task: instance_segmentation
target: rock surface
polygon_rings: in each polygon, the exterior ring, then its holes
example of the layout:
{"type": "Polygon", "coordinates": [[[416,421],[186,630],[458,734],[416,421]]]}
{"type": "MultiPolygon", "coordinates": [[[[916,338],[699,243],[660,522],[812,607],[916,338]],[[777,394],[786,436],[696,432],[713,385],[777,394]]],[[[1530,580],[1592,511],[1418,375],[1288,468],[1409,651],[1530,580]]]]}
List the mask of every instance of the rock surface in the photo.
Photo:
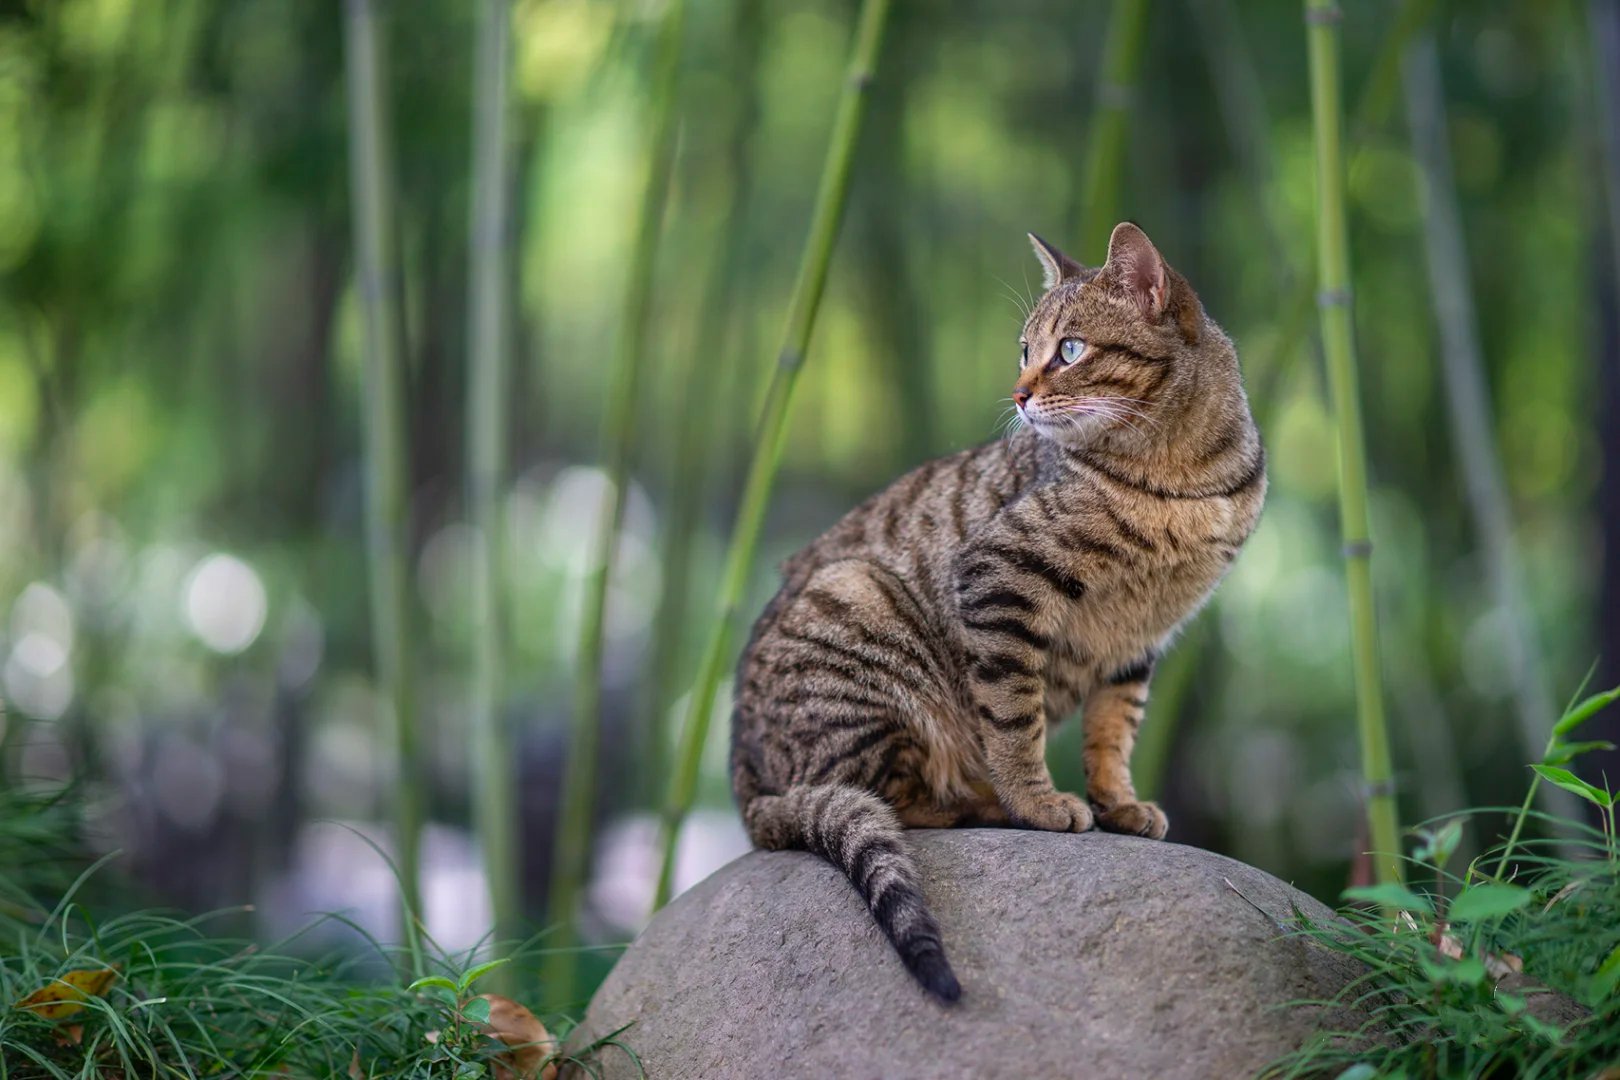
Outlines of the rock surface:
{"type": "MultiPolygon", "coordinates": [[[[1247,1076],[1301,1044],[1323,1023],[1342,1028],[1354,1021],[1283,1003],[1331,997],[1355,972],[1349,962],[1284,931],[1294,905],[1314,920],[1328,917],[1326,907],[1259,870],[1203,850],[1124,836],[993,830],[927,831],[906,834],[964,994],[956,1006],[940,1006],[913,983],[850,885],[827,863],[803,852],[751,853],[719,871],[664,910],[618,961],[569,1043],[574,1050],[632,1021],[620,1038],[637,1052],[650,1078],[797,1077],[1222,1078],[1247,1076]]],[[[609,1046],[592,1060],[604,1078],[640,1076],[629,1056],[609,1046]]]]}

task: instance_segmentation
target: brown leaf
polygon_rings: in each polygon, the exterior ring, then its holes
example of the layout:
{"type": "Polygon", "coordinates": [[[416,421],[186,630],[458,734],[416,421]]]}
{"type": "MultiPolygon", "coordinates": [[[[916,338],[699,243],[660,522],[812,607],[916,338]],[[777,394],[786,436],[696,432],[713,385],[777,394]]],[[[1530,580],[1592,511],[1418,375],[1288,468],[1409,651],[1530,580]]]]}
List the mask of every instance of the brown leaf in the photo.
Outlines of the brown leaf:
{"type": "Polygon", "coordinates": [[[41,1017],[52,1020],[60,1019],[77,1013],[90,997],[103,995],[117,978],[117,967],[94,970],[78,970],[65,973],[16,1003],[15,1008],[28,1010],[41,1017]]]}
{"type": "Polygon", "coordinates": [[[490,1004],[489,1022],[480,1026],[485,1032],[510,1048],[508,1052],[497,1056],[493,1062],[495,1080],[556,1080],[557,1065],[545,1061],[557,1050],[556,1042],[535,1015],[519,1003],[499,995],[485,994],[479,996],[490,1004]]]}
{"type": "Polygon", "coordinates": [[[82,1044],[83,1025],[76,1023],[57,1029],[55,1037],[57,1045],[62,1047],[75,1046],[82,1044]]]}
{"type": "Polygon", "coordinates": [[[359,1046],[357,1045],[347,1070],[348,1080],[367,1080],[367,1076],[361,1061],[359,1046]]]}
{"type": "MultiPolygon", "coordinates": [[[[1511,953],[1497,954],[1485,952],[1480,955],[1490,977],[1498,982],[1511,974],[1521,973],[1523,969],[1523,962],[1521,958],[1511,953]]],[[[1439,924],[1436,929],[1440,936],[1437,944],[1439,953],[1454,960],[1460,960],[1464,955],[1464,949],[1457,937],[1444,928],[1444,924],[1439,924]]]]}

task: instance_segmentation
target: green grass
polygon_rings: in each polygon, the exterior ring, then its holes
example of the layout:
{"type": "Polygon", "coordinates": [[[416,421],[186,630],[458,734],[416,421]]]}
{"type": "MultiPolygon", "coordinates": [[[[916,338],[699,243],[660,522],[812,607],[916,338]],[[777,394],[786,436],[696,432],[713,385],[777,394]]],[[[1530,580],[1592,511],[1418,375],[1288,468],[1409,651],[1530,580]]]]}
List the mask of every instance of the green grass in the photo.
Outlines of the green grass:
{"type": "MultiPolygon", "coordinates": [[[[465,1078],[491,1076],[493,1059],[506,1050],[479,1026],[489,1015],[475,982],[501,965],[476,962],[474,953],[447,952],[424,935],[420,962],[415,951],[381,945],[341,915],[327,915],[296,937],[268,946],[212,932],[240,910],[189,918],[163,911],[139,911],[98,919],[85,897],[99,881],[108,893],[109,859],[87,864],[81,859],[73,797],[0,792],[0,955],[0,1080],[88,1078],[338,1077],[465,1078]],[[119,974],[103,995],[86,998],[74,1014],[50,1019],[16,1004],[71,973],[111,968],[119,974]],[[300,936],[329,920],[345,923],[369,944],[364,951],[312,960],[300,956],[300,936]],[[42,888],[57,890],[54,904],[41,904],[42,888]],[[26,880],[12,871],[35,866],[26,880]]],[[[596,1053],[624,1053],[637,1059],[612,1033],[579,1052],[578,1062],[592,1075],[596,1053]]],[[[545,951],[534,941],[508,952],[513,969],[533,969],[545,951]]],[[[570,1018],[544,1017],[550,1035],[561,1041],[574,1026],[570,1018]]]]}
{"type": "Polygon", "coordinates": [[[1572,741],[1579,725],[1620,697],[1614,690],[1571,706],[1558,724],[1524,803],[1520,807],[1477,810],[1415,830],[1417,847],[1405,861],[1411,885],[1390,882],[1346,891],[1346,899],[1372,907],[1345,907],[1334,922],[1301,924],[1298,932],[1323,947],[1357,960],[1364,970],[1333,1002],[1356,1009],[1368,1022],[1358,1030],[1325,1032],[1300,1052],[1278,1063],[1271,1075],[1368,1080],[1375,1078],[1588,1078],[1620,1061],[1620,849],[1614,826],[1614,797],[1607,789],[1588,786],[1560,768],[1587,749],[1608,744],[1572,741]],[[1531,810],[1534,786],[1545,779],[1593,803],[1600,828],[1531,810]],[[1466,826],[1505,830],[1507,838],[1455,873],[1448,865],[1466,826]],[[1525,839],[1527,824],[1548,835],[1525,839]]]}

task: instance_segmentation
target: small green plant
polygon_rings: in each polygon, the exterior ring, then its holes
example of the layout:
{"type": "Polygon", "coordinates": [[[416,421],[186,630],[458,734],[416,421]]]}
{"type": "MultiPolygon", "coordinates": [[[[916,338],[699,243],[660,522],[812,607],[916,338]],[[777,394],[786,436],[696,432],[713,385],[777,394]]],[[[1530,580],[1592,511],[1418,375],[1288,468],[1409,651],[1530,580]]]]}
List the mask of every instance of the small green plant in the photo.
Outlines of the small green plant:
{"type": "MultiPolygon", "coordinates": [[[[62,1080],[90,1077],[311,1077],[528,1080],[549,1075],[550,1067],[569,1060],[536,1016],[510,998],[474,993],[475,984],[497,970],[536,967],[540,952],[531,941],[488,963],[443,948],[425,933],[417,949],[384,946],[340,914],[323,917],[351,928],[368,948],[313,960],[300,956],[302,934],[268,946],[218,933],[223,921],[242,913],[230,910],[188,919],[150,910],[97,918],[89,889],[102,881],[98,895],[128,886],[106,870],[111,856],[94,863],[76,861],[79,788],[53,794],[31,794],[0,788],[0,859],[60,857],[52,869],[5,861],[0,876],[0,1080],[62,1080]],[[62,867],[80,867],[77,877],[62,881],[62,867]]],[[[584,1060],[603,1047],[616,1047],[636,1059],[614,1031],[576,1053],[584,1060]]]]}
{"type": "Polygon", "coordinates": [[[1567,709],[1556,725],[1523,804],[1514,810],[1508,839],[1454,874],[1449,868],[1468,821],[1480,822],[1501,811],[1480,810],[1415,830],[1416,845],[1408,861],[1415,879],[1431,879],[1433,887],[1387,883],[1346,890],[1345,899],[1364,905],[1343,909],[1338,920],[1323,924],[1301,922],[1300,933],[1323,947],[1353,958],[1365,969],[1334,1001],[1308,1003],[1352,1009],[1366,1020],[1358,1029],[1329,1032],[1274,1067],[1271,1076],[1333,1076],[1343,1080],[1443,1077],[1594,1077],[1620,1060],[1620,843],[1616,839],[1613,792],[1582,781],[1564,767],[1581,754],[1609,743],[1571,740],[1580,725],[1620,698],[1618,689],[1589,697],[1567,709]],[[1593,803],[1600,813],[1601,829],[1530,810],[1537,785],[1544,779],[1593,803]],[[1558,839],[1525,838],[1526,824],[1535,819],[1558,839]]]}
{"type": "MultiPolygon", "coordinates": [[[[476,965],[455,978],[435,975],[417,979],[407,987],[408,991],[419,993],[434,1004],[442,1025],[431,1034],[429,1059],[447,1065],[457,1080],[487,1076],[489,1072],[487,1060],[491,1050],[490,1032],[492,998],[472,993],[472,985],[483,976],[505,965],[508,961],[504,958],[476,965]]],[[[547,1038],[542,1027],[528,1043],[538,1044],[547,1038]]]]}

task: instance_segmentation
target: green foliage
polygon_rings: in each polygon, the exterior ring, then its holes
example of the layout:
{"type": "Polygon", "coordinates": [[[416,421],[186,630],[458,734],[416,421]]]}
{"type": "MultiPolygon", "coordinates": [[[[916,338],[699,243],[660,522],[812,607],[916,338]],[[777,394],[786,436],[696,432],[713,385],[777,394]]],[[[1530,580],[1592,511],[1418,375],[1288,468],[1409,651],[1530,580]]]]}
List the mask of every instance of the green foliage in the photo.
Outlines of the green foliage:
{"type": "MultiPolygon", "coordinates": [[[[202,1077],[217,1076],[405,1077],[436,1080],[490,1075],[490,1061],[508,1048],[485,1033],[492,1002],[474,994],[474,983],[510,962],[507,958],[473,965],[468,957],[433,951],[428,960],[438,971],[405,985],[387,974],[410,960],[409,954],[373,943],[372,955],[313,961],[296,958],[296,938],[267,947],[210,933],[213,916],[186,919],[158,912],[133,912],[97,922],[70,892],[49,917],[33,926],[6,926],[0,945],[0,1073],[9,1080],[42,1080],[91,1075],[202,1077]],[[104,995],[88,997],[71,1016],[51,1020],[12,1005],[69,972],[112,966],[119,975],[104,995]]],[[[620,1045],[611,1035],[583,1052],[620,1045]]]]}
{"type": "MultiPolygon", "coordinates": [[[[351,195],[350,139],[343,6],[327,0],[37,0],[0,13],[0,696],[0,790],[24,777],[82,775],[106,785],[97,833],[134,848],[158,894],[180,881],[199,910],[231,903],[268,884],[311,820],[377,821],[394,799],[393,683],[416,690],[423,770],[401,787],[442,830],[497,820],[502,794],[468,767],[520,781],[522,860],[486,864],[523,882],[536,915],[587,593],[606,466],[601,445],[636,238],[660,4],[512,0],[506,185],[498,190],[469,120],[497,73],[475,46],[483,2],[377,2],[375,92],[391,212],[351,195]],[[402,517],[385,587],[369,588],[364,505],[367,313],[394,310],[372,330],[394,338],[404,443],[402,517]],[[264,590],[261,628],[235,652],[205,642],[184,605],[191,569],[225,551],[249,565],[264,590]],[[510,369],[474,388],[467,321],[509,295],[510,369]],[[391,250],[384,281],[357,282],[356,217],[391,250]],[[511,212],[469,245],[467,213],[501,193],[511,212]],[[394,595],[409,642],[371,625],[367,599],[394,595]]],[[[1138,752],[1189,837],[1324,894],[1340,886],[1363,804],[1350,796],[1355,702],[1334,504],[1336,454],[1321,365],[1312,361],[1313,137],[1299,5],[1195,3],[896,5],[849,185],[849,214],[802,366],[748,561],[723,566],[773,367],[765,360],[792,285],[843,72],[855,4],[719,2],[688,6],[674,171],[653,278],[625,521],[606,611],[596,822],[659,811],[674,753],[632,780],[650,682],[660,715],[693,714],[678,803],[728,808],[721,716],[737,635],[693,678],[723,590],[737,628],[767,600],[777,563],[909,463],[992,438],[1032,280],[1024,232],[1083,245],[1067,224],[1116,212],[1143,224],[1237,344],[1271,459],[1267,512],[1230,578],[1161,670],[1138,752]],[[660,592],[682,600],[652,626],[660,592]]],[[[1595,347],[1614,295],[1593,259],[1591,224],[1608,198],[1593,162],[1594,115],[1613,111],[1589,62],[1594,36],[1568,5],[1340,5],[1348,217],[1390,726],[1405,821],[1524,793],[1511,689],[1512,642],[1447,428],[1422,241],[1430,184],[1399,117],[1401,59],[1416,32],[1434,31],[1468,265],[1449,272],[1473,287],[1490,428],[1549,679],[1585,663],[1601,601],[1592,551],[1615,526],[1600,479],[1620,413],[1595,407],[1614,372],[1595,347]]],[[[1541,761],[1601,784],[1591,751],[1615,735],[1584,725],[1541,761]]],[[[50,857],[0,858],[0,919],[16,881],[66,888],[50,857]]],[[[1075,786],[1079,725],[1056,730],[1051,765],[1075,786]]],[[[1512,850],[1548,823],[1528,815],[1512,850]]],[[[1465,834],[1448,867],[1478,852],[1465,834]]],[[[598,966],[565,993],[582,1000],[598,966]]],[[[605,940],[631,932],[590,919],[605,940]]]]}
{"type": "MultiPolygon", "coordinates": [[[[86,867],[78,838],[84,793],[80,788],[37,796],[0,788],[0,976],[0,1079],[55,1080],[85,1076],[242,1077],[275,1075],[443,1080],[491,1076],[490,1062],[510,1048],[487,1033],[492,1002],[476,994],[479,981],[519,964],[532,971],[543,952],[530,943],[503,957],[477,963],[472,955],[448,952],[427,937],[424,952],[383,946],[342,915],[329,915],[289,939],[267,946],[217,933],[218,924],[241,913],[228,910],[193,918],[142,909],[98,919],[86,897],[90,889],[127,894],[128,884],[103,870],[105,859],[86,867]],[[111,984],[56,1017],[16,1004],[76,972],[101,972],[115,970],[111,984]],[[327,921],[342,923],[368,942],[366,953],[307,959],[300,941],[327,921]],[[394,974],[417,964],[430,970],[408,984],[394,974]],[[24,877],[29,860],[47,860],[48,870],[24,877]]],[[[611,1046],[632,1056],[612,1033],[580,1051],[581,1059],[611,1046]]],[[[552,1034],[566,1035],[566,1019],[552,1034]]]]}
{"type": "MultiPolygon", "coordinates": [[[[1368,1021],[1358,1030],[1328,1032],[1274,1068],[1280,1076],[1397,1077],[1588,1077],[1620,1058],[1620,854],[1611,824],[1601,831],[1575,821],[1556,822],[1560,841],[1505,842],[1456,876],[1445,871],[1463,819],[1456,819],[1431,832],[1424,832],[1410,862],[1433,875],[1432,891],[1385,885],[1345,890],[1345,899],[1380,906],[1345,908],[1334,922],[1301,925],[1298,932],[1321,946],[1357,960],[1365,970],[1332,1004],[1357,1009],[1368,1021]],[[1488,878],[1478,866],[1511,859],[1512,882],[1488,878]]],[[[1608,792],[1576,782],[1570,789],[1609,811],[1608,792]]],[[[1571,724],[1572,709],[1557,726],[1561,737],[1598,711],[1592,708],[1571,724]]],[[[1479,828],[1489,827],[1496,812],[1478,811],[1466,817],[1479,828]]],[[[1566,783],[1566,771],[1536,767],[1552,783],[1566,783]]],[[[1527,804],[1514,814],[1514,838],[1530,812],[1527,804]]]]}

